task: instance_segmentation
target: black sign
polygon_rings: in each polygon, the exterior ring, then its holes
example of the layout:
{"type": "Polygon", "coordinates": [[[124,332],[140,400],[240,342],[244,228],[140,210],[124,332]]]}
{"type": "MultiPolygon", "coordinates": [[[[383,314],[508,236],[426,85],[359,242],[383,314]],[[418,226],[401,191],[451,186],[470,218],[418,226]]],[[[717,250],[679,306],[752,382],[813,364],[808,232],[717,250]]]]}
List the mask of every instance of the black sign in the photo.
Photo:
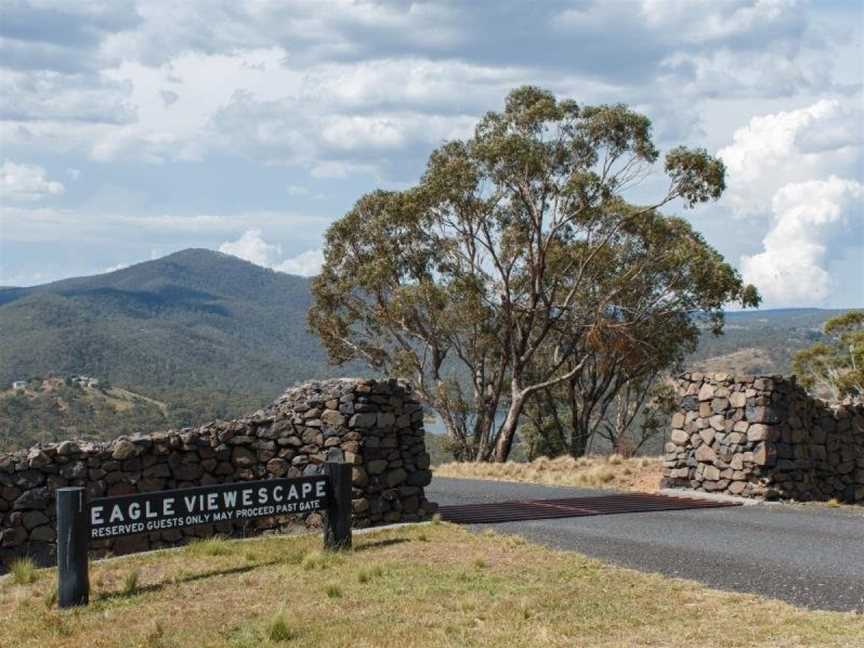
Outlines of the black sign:
{"type": "Polygon", "coordinates": [[[243,521],[267,516],[313,512],[327,508],[330,495],[330,481],[326,475],[286,479],[252,481],[95,499],[89,503],[90,539],[110,538],[140,533],[222,522],[243,521]]]}

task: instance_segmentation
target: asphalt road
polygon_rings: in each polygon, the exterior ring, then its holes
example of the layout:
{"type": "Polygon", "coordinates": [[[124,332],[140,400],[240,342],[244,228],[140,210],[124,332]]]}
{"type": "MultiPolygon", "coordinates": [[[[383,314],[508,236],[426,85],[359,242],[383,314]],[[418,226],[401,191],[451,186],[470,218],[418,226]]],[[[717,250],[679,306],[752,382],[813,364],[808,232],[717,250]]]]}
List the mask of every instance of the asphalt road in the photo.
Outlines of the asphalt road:
{"type": "MultiPolygon", "coordinates": [[[[556,548],[572,550],[616,564],[643,571],[696,580],[718,589],[755,593],[810,608],[864,612],[864,512],[773,504],[729,508],[622,514],[589,517],[478,525],[524,536],[530,540],[556,548]]],[[[610,491],[550,487],[510,482],[436,478],[427,489],[427,498],[442,505],[601,495],[610,491]]]]}

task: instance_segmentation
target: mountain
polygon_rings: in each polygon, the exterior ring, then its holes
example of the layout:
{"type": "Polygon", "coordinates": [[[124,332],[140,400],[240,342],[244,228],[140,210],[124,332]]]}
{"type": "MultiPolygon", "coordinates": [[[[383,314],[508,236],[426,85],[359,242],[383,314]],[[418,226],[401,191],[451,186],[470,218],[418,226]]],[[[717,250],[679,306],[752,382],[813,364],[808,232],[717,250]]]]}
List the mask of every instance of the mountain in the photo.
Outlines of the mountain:
{"type": "Polygon", "coordinates": [[[306,329],[305,315],[311,300],[309,279],[269,270],[231,256],[205,249],[191,249],[106,274],[70,279],[28,288],[0,289],[0,386],[35,376],[87,374],[196,412],[231,415],[267,402],[288,385],[298,381],[357,371],[361,368],[336,369],[327,365],[326,353],[306,329]],[[209,410],[202,412],[202,402],[209,401],[209,410]]]}

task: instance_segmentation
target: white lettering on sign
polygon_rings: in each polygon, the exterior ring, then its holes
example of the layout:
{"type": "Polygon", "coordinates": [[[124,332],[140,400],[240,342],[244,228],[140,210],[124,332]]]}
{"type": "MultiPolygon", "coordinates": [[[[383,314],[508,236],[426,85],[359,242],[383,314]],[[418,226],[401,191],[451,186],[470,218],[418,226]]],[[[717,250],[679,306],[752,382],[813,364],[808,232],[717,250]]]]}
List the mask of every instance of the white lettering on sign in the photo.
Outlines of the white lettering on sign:
{"type": "Polygon", "coordinates": [[[100,538],[177,528],[208,523],[250,519],[264,516],[290,514],[320,510],[327,495],[327,477],[304,478],[228,484],[169,493],[151,493],[110,498],[93,502],[90,507],[91,538],[100,538]]]}
{"type": "Polygon", "coordinates": [[[100,525],[104,523],[104,521],[102,517],[103,507],[96,505],[91,508],[91,525],[100,525]]]}

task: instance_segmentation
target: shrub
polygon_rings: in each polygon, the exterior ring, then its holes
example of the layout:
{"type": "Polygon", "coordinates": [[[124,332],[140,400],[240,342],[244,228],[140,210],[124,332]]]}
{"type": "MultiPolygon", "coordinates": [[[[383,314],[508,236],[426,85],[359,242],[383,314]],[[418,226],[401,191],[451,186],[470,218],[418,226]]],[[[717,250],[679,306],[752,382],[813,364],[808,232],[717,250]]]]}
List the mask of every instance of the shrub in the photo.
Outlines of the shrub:
{"type": "Polygon", "coordinates": [[[300,636],[296,630],[290,627],[281,614],[273,618],[267,627],[266,632],[268,639],[272,642],[283,642],[292,641],[300,636]]]}
{"type": "Polygon", "coordinates": [[[29,584],[35,582],[38,577],[35,562],[30,558],[24,557],[13,561],[10,566],[10,571],[12,575],[12,579],[14,583],[21,585],[29,584]]]}
{"type": "Polygon", "coordinates": [[[138,570],[136,569],[127,574],[124,579],[122,591],[123,595],[133,595],[138,592],[139,578],[140,574],[138,570]]]}

